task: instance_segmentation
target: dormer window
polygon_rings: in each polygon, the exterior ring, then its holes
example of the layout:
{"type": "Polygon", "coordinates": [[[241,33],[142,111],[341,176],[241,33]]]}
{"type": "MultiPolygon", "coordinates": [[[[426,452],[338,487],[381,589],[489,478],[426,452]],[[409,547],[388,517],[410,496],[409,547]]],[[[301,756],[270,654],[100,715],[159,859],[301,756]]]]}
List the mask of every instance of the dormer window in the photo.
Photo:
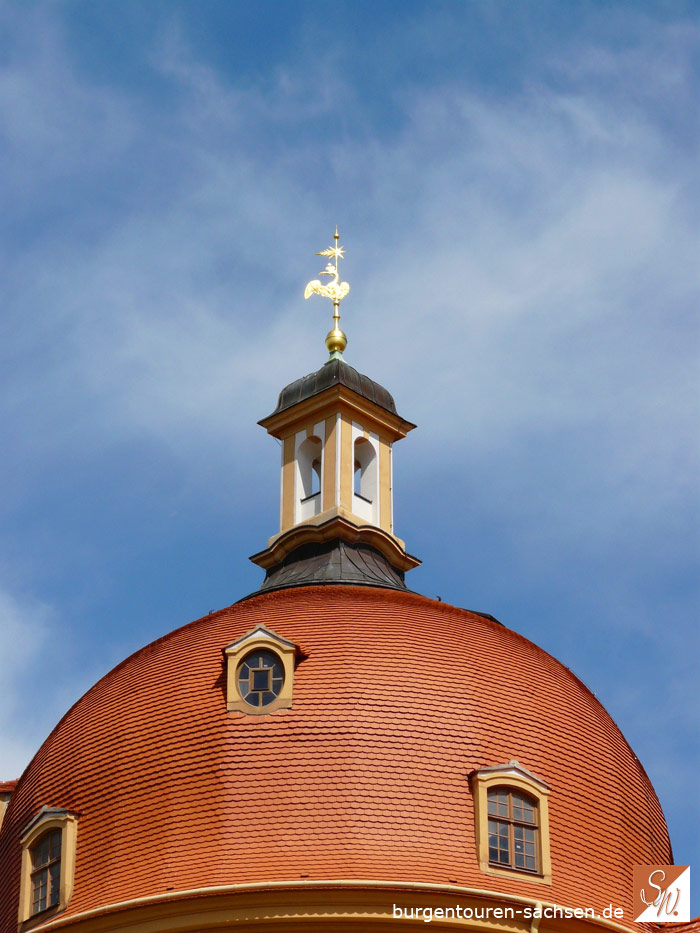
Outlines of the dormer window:
{"type": "Polygon", "coordinates": [[[60,894],[61,853],[62,845],[62,833],[60,829],[56,829],[47,831],[30,849],[32,866],[31,879],[31,915],[35,914],[58,905],[60,894]]]}
{"type": "Polygon", "coordinates": [[[296,649],[295,645],[264,626],[260,625],[226,647],[225,652],[227,668],[227,710],[259,715],[292,707],[294,664],[296,649]]]}
{"type": "Polygon", "coordinates": [[[538,871],[538,803],[534,798],[508,787],[498,787],[487,791],[488,806],[489,862],[491,866],[513,868],[534,872],[538,871]]]}
{"type": "Polygon", "coordinates": [[[27,826],[21,838],[22,852],[19,909],[18,919],[21,924],[40,914],[50,916],[64,909],[71,897],[75,865],[77,836],[77,816],[65,809],[44,806],[27,826]]]}
{"type": "Polygon", "coordinates": [[[548,803],[550,789],[543,781],[516,761],[512,760],[506,764],[483,768],[473,773],[472,782],[474,798],[477,850],[480,869],[485,873],[514,877],[525,874],[533,881],[551,884],[552,870],[550,857],[548,803]]]}
{"type": "Polygon", "coordinates": [[[280,696],[284,683],[284,666],[281,658],[277,653],[264,648],[249,653],[240,663],[238,669],[238,687],[240,695],[248,704],[259,710],[267,706],[280,696]]]}

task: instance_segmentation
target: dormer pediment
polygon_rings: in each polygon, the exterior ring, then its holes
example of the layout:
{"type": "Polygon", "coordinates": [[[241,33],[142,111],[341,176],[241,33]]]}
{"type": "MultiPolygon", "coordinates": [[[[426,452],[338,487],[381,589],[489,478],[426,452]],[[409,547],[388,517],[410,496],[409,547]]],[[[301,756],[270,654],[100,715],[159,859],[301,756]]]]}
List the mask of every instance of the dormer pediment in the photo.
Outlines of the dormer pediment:
{"type": "Polygon", "coordinates": [[[265,715],[292,707],[294,670],[298,650],[296,645],[260,623],[230,644],[224,649],[227,673],[227,710],[252,715],[265,715]]]}
{"type": "Polygon", "coordinates": [[[531,782],[539,786],[543,792],[549,793],[550,789],[546,783],[532,772],[523,766],[519,764],[517,760],[511,759],[508,763],[479,769],[478,775],[490,778],[499,777],[518,777],[526,781],[531,782]]]}
{"type": "Polygon", "coordinates": [[[295,650],[296,648],[294,643],[284,638],[262,624],[259,624],[227,646],[225,650],[228,653],[234,651],[238,652],[244,650],[251,644],[257,644],[268,643],[273,646],[277,646],[281,648],[295,650]]]}

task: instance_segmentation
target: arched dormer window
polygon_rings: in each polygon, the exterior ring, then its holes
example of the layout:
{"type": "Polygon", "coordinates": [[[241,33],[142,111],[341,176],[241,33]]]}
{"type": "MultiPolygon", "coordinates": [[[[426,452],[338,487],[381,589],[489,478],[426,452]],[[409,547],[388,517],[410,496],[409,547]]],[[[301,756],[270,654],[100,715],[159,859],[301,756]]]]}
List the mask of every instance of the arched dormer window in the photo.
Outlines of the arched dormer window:
{"type": "Polygon", "coordinates": [[[317,437],[313,435],[306,438],[298,447],[296,456],[297,472],[297,489],[296,522],[313,516],[321,511],[321,479],[322,457],[322,441],[317,437]]]}
{"type": "Polygon", "coordinates": [[[516,761],[512,760],[506,764],[481,769],[472,775],[479,868],[486,873],[513,876],[525,872],[532,880],[551,884],[552,871],[549,842],[548,798],[550,791],[546,784],[516,761]]]}
{"type": "Polygon", "coordinates": [[[77,829],[77,819],[75,815],[61,808],[43,807],[27,827],[21,838],[22,850],[19,914],[19,923],[50,911],[54,914],[66,907],[72,893],[76,851],[77,829]]]}
{"type": "Polygon", "coordinates": [[[538,803],[536,799],[520,791],[507,786],[499,786],[487,791],[488,813],[488,828],[489,864],[498,867],[508,867],[537,873],[539,856],[538,803]]]}
{"type": "Polygon", "coordinates": [[[30,849],[32,869],[31,874],[31,911],[32,915],[58,905],[60,896],[60,885],[62,834],[61,829],[53,829],[44,833],[30,849]]]}

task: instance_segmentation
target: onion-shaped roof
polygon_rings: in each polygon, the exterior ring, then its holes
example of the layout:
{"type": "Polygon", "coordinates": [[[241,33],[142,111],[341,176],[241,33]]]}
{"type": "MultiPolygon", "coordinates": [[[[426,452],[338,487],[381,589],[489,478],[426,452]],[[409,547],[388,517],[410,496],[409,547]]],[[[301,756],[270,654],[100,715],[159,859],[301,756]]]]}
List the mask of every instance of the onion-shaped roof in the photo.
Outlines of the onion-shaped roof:
{"type": "Polygon", "coordinates": [[[335,358],[325,363],[319,370],[298,379],[283,388],[279,396],[277,408],[272,414],[276,414],[335,385],[343,385],[392,413],[397,414],[394,400],[388,390],[367,376],[362,374],[341,359],[335,358]]]}
{"type": "Polygon", "coordinates": [[[234,883],[354,879],[460,885],[595,909],[629,902],[633,864],[670,864],[671,854],[662,810],[642,766],[601,704],[570,671],[531,642],[489,618],[405,591],[353,586],[311,586],[261,593],[177,630],[137,652],[100,680],[61,720],[23,774],[10,801],[1,836],[0,877],[11,891],[0,899],[0,930],[16,933],[20,834],[42,806],[62,807],[80,815],[74,892],[64,916],[144,897],[234,883]],[[524,877],[495,877],[479,871],[469,773],[514,759],[548,784],[553,876],[551,889],[524,877]],[[224,648],[261,623],[299,647],[292,708],[259,717],[227,712],[224,648]]]}

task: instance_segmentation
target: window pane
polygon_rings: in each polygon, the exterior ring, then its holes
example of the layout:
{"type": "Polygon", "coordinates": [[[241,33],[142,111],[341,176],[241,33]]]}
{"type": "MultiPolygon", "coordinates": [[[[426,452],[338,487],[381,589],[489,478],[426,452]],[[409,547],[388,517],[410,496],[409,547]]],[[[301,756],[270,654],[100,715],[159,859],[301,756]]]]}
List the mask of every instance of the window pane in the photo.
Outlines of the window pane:
{"type": "Polygon", "coordinates": [[[49,867],[49,889],[48,906],[54,906],[59,903],[60,885],[60,862],[58,862],[49,867]]]}
{"type": "Polygon", "coordinates": [[[46,908],[47,878],[47,870],[43,869],[32,876],[32,913],[35,913],[46,908]]]}
{"type": "Polygon", "coordinates": [[[32,848],[32,863],[34,868],[37,868],[45,864],[48,860],[48,839],[45,837],[41,840],[32,848]]]}
{"type": "Polygon", "coordinates": [[[489,862],[502,865],[510,865],[509,827],[508,823],[493,819],[489,819],[488,824],[489,838],[488,842],[489,846],[489,862]]]}
{"type": "Polygon", "coordinates": [[[62,831],[58,828],[45,833],[31,849],[30,853],[33,869],[31,875],[31,913],[36,914],[58,904],[60,899],[60,886],[62,831]]]}
{"type": "Polygon", "coordinates": [[[61,852],[61,844],[62,834],[60,830],[54,830],[49,835],[49,858],[52,859],[60,858],[61,852]]]}
{"type": "Polygon", "coordinates": [[[32,865],[33,868],[38,868],[46,864],[52,859],[60,857],[61,847],[61,830],[53,830],[43,835],[40,839],[33,847],[31,851],[32,865]]]}
{"type": "Polygon", "coordinates": [[[278,655],[267,649],[255,651],[242,660],[238,668],[237,680],[240,693],[245,701],[258,708],[263,707],[274,701],[281,693],[284,683],[284,667],[278,655]]]}
{"type": "Polygon", "coordinates": [[[253,669],[253,682],[252,689],[258,691],[265,691],[269,689],[270,683],[270,671],[263,669],[253,669]]]}
{"type": "Polygon", "coordinates": [[[514,818],[533,823],[536,822],[536,805],[532,799],[520,793],[514,793],[513,798],[514,818]]]}
{"type": "Polygon", "coordinates": [[[499,789],[487,792],[488,807],[489,853],[489,861],[502,866],[533,871],[537,871],[537,801],[527,795],[514,790],[499,789]]]}

